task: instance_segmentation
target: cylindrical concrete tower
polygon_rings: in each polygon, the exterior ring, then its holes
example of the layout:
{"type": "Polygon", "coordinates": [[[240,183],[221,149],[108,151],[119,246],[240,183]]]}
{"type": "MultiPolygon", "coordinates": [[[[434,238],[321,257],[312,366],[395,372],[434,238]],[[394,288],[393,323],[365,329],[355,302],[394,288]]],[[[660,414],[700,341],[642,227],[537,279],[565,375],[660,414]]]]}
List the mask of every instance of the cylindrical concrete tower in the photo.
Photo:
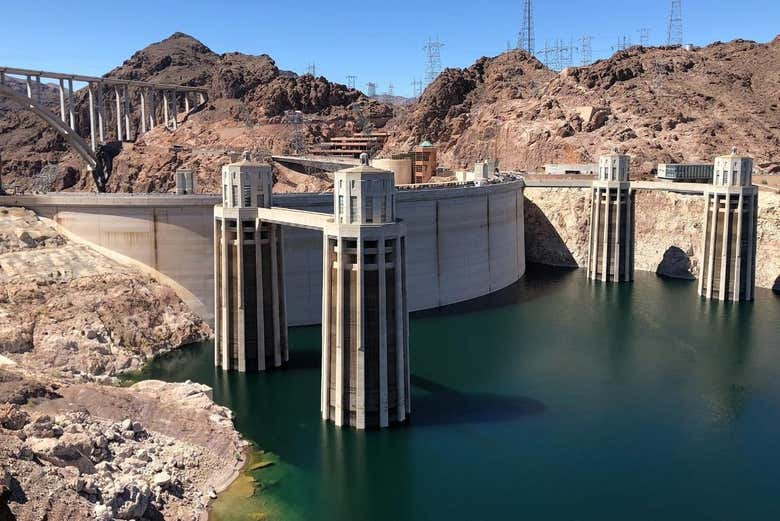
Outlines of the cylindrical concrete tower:
{"type": "Polygon", "coordinates": [[[279,225],[259,221],[257,214],[257,207],[271,207],[272,174],[270,165],[253,162],[246,153],[243,160],[224,166],[222,170],[223,203],[214,208],[215,302],[215,366],[240,371],[264,370],[280,366],[288,360],[287,330],[282,251],[282,231],[279,225]]]}
{"type": "Polygon", "coordinates": [[[731,154],[715,158],[713,182],[705,191],[705,206],[702,260],[699,281],[699,293],[706,298],[735,301],[754,299],[758,190],[752,183],[753,160],[749,157],[738,155],[734,149],[731,154]]]}
{"type": "Polygon", "coordinates": [[[406,299],[405,227],[395,216],[395,189],[393,172],[367,166],[367,155],[360,166],[336,172],[334,183],[334,219],[324,230],[323,264],[322,373],[321,408],[323,418],[339,425],[349,425],[360,429],[387,426],[391,423],[406,421],[410,412],[409,359],[408,352],[408,313],[406,299]]]}
{"type": "Polygon", "coordinates": [[[616,153],[600,157],[598,179],[592,183],[592,189],[589,250],[587,270],[588,279],[619,282],[633,280],[634,272],[634,195],[630,187],[629,179],[630,157],[616,153]]]}

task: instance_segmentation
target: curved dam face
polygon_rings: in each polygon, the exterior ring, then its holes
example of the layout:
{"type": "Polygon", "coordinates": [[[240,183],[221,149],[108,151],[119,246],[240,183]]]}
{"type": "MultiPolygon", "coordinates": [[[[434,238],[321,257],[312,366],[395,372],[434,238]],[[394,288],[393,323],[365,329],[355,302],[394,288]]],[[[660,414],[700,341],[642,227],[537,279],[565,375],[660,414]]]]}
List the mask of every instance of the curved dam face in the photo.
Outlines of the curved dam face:
{"type": "MultiPolygon", "coordinates": [[[[398,191],[397,212],[407,225],[408,302],[410,311],[430,309],[479,297],[511,285],[525,274],[523,182],[512,182],[480,187],[462,187],[398,191]]],[[[108,255],[132,264],[173,287],[194,311],[212,323],[214,306],[213,206],[221,201],[219,196],[179,196],[163,194],[69,194],[10,196],[2,204],[27,207],[52,220],[73,239],[85,241],[108,255]]],[[[321,321],[322,286],[322,233],[317,231],[284,227],[284,264],[289,325],[317,324],[321,321]]],[[[332,194],[276,194],[273,205],[317,212],[333,213],[332,194]]]]}

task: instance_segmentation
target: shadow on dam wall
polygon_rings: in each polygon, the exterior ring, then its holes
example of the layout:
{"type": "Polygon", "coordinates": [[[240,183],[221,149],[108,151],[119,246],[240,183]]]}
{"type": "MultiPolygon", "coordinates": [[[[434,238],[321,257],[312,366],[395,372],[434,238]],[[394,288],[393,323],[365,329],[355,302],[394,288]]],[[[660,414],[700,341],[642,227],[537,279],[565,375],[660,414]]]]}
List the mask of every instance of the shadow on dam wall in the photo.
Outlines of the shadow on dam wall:
{"type": "Polygon", "coordinates": [[[532,201],[525,197],[524,198],[525,253],[527,262],[544,264],[554,266],[572,268],[580,267],[570,249],[542,209],[532,201]]]}

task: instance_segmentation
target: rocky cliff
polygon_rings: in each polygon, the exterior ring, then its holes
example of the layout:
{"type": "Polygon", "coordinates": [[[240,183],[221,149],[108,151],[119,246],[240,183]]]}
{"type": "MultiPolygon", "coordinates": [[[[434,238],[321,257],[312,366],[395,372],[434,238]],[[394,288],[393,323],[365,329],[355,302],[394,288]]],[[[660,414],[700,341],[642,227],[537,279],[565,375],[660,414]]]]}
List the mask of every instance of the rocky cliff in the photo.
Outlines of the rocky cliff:
{"type": "Polygon", "coordinates": [[[115,373],[136,369],[156,355],[208,336],[209,328],[183,304],[174,292],[132,269],[119,264],[83,246],[70,243],[32,212],[19,208],[0,208],[0,519],[198,519],[216,490],[223,487],[241,464],[244,444],[232,423],[231,411],[212,402],[210,388],[189,382],[177,384],[147,381],[128,387],[116,387],[115,373]]]}
{"type": "MultiPolygon", "coordinates": [[[[252,56],[239,53],[216,54],[196,39],[181,33],[176,34],[137,52],[120,66],[107,73],[106,77],[208,87],[210,101],[201,111],[182,118],[178,131],[173,132],[159,126],[133,144],[126,144],[116,162],[116,174],[110,182],[110,190],[144,192],[171,190],[174,185],[173,173],[180,167],[195,168],[202,188],[214,191],[218,185],[219,167],[227,161],[227,152],[246,149],[280,153],[289,152],[295,131],[301,131],[308,143],[367,127],[382,127],[392,116],[392,108],[343,85],[309,75],[299,75],[279,69],[269,55],[252,56]],[[288,110],[302,111],[304,120],[300,128],[286,122],[283,114],[288,110]]],[[[90,179],[81,172],[78,160],[66,150],[60,137],[31,115],[12,106],[0,105],[0,155],[3,159],[2,174],[7,186],[25,191],[33,188],[32,176],[47,164],[59,165],[53,189],[91,189],[90,179]]],[[[86,91],[77,91],[77,119],[81,135],[88,135],[88,107],[86,91]]],[[[111,104],[107,102],[109,139],[114,139],[115,117],[111,104]]],[[[140,113],[136,110],[131,117],[131,127],[137,130],[140,113]]],[[[291,182],[279,186],[287,190],[296,189],[299,183],[291,182]]]]}
{"type": "MultiPolygon", "coordinates": [[[[696,278],[700,270],[703,199],[699,196],[640,190],[636,193],[635,269],[654,272],[665,276],[681,278],[696,278]]],[[[566,188],[526,188],[525,221],[526,254],[528,262],[569,267],[585,267],[587,261],[590,218],[590,193],[588,189],[566,188]]],[[[757,286],[780,291],[780,195],[762,191],[759,196],[757,243],[756,282],[757,286]]]]}
{"type": "Polygon", "coordinates": [[[428,87],[417,104],[412,106],[405,116],[393,122],[394,138],[388,143],[385,153],[404,149],[425,137],[438,144],[445,166],[461,167],[484,158],[497,157],[504,168],[534,171],[547,162],[592,162],[598,154],[617,146],[632,156],[635,173],[649,175],[658,162],[708,161],[734,146],[754,156],[758,167],[767,172],[780,172],[780,75],[780,37],[766,44],[738,40],[694,49],[633,47],[588,66],[573,67],[556,74],[523,51],[512,51],[493,58],[483,58],[467,69],[447,69],[428,87]]]}

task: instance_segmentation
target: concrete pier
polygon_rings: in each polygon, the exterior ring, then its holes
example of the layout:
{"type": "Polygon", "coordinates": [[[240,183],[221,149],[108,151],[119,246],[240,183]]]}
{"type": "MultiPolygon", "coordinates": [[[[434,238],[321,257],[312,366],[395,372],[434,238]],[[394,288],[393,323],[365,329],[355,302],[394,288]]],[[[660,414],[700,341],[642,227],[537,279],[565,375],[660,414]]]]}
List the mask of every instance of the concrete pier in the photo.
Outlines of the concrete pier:
{"type": "Polygon", "coordinates": [[[629,176],[630,160],[628,156],[615,153],[600,157],[598,179],[592,183],[592,196],[590,227],[589,251],[587,267],[588,279],[617,282],[634,280],[634,194],[630,187],[629,176]]]}
{"type": "Polygon", "coordinates": [[[325,228],[323,248],[322,367],[321,411],[324,419],[361,429],[386,426],[407,420],[410,410],[408,336],[408,316],[406,284],[406,232],[404,224],[395,217],[395,189],[393,172],[370,167],[366,155],[364,165],[335,172],[334,217],[325,228]]]}
{"type": "Polygon", "coordinates": [[[749,157],[738,155],[734,149],[731,154],[715,158],[713,183],[705,191],[702,268],[699,280],[699,294],[707,298],[725,301],[754,300],[757,229],[758,188],[752,185],[753,160],[749,157]]]}
{"type": "Polygon", "coordinates": [[[282,229],[280,225],[261,221],[258,217],[258,208],[269,208],[271,204],[272,172],[269,165],[249,161],[248,155],[241,161],[227,165],[222,169],[223,203],[214,207],[215,337],[215,366],[240,371],[260,371],[280,366],[288,360],[287,323],[283,273],[282,229]]]}

